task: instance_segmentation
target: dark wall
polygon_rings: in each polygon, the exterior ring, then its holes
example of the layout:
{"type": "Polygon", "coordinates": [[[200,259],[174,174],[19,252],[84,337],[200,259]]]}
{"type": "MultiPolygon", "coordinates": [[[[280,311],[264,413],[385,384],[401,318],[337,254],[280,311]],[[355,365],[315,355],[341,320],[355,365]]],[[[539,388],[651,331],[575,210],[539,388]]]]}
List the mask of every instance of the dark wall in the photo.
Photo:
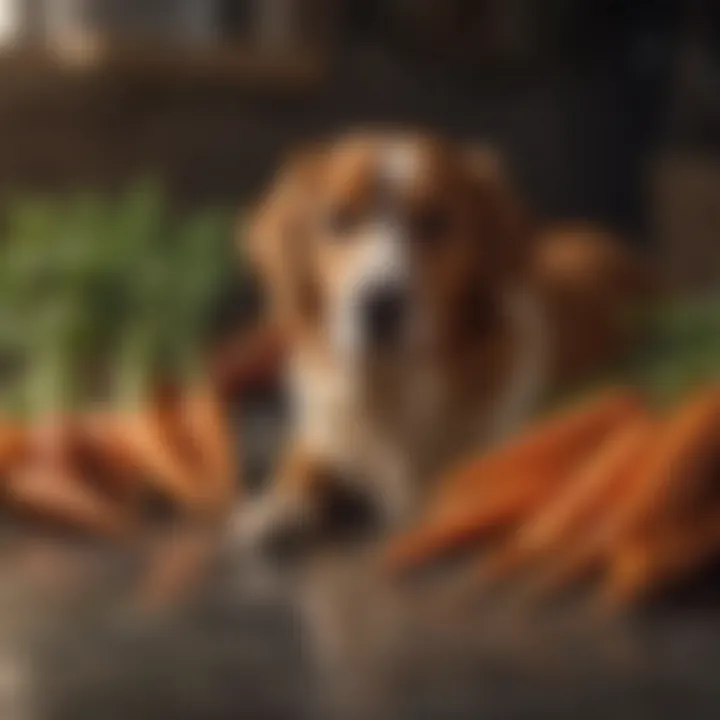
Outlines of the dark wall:
{"type": "MultiPolygon", "coordinates": [[[[256,194],[289,147],[308,139],[367,122],[407,123],[435,128],[471,139],[491,138],[502,146],[534,208],[549,216],[586,216],[603,221],[635,235],[644,234],[643,171],[658,142],[665,116],[674,47],[679,26],[671,22],[674,3],[655,3],[651,14],[619,12],[623,5],[605,0],[577,4],[583,11],[569,20],[553,57],[521,67],[499,66],[491,72],[416,58],[366,41],[337,61],[325,86],[306,93],[256,95],[229,84],[123,82],[109,78],[39,77],[21,82],[7,73],[0,78],[0,180],[5,188],[97,184],[110,186],[147,171],[163,174],[180,196],[193,200],[209,198],[233,201],[256,194]]],[[[371,30],[373,17],[360,16],[371,30]]]]}

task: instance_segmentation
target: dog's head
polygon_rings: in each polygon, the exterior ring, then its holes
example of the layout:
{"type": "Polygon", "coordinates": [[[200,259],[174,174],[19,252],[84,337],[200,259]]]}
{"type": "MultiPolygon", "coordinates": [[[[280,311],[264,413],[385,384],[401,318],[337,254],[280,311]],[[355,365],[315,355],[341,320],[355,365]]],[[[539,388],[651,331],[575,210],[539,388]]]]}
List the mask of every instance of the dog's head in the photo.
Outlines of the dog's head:
{"type": "Polygon", "coordinates": [[[289,331],[300,337],[312,336],[339,357],[370,362],[407,356],[458,341],[492,321],[504,292],[516,281],[526,255],[525,244],[530,236],[524,215],[493,152],[484,149],[468,150],[441,139],[404,133],[359,134],[310,150],[291,160],[282,171],[262,205],[251,232],[250,251],[268,287],[276,313],[289,331]]]}

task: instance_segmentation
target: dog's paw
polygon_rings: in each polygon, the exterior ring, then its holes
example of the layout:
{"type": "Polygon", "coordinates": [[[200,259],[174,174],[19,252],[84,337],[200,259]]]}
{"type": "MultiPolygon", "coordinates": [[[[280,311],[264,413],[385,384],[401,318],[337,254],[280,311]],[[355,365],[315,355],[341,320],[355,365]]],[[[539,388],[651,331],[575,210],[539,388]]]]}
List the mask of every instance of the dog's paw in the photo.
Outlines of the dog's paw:
{"type": "Polygon", "coordinates": [[[285,555],[299,549],[312,534],[317,524],[317,513],[312,504],[296,497],[274,493],[270,493],[247,503],[237,511],[230,521],[228,529],[228,536],[233,545],[245,551],[262,552],[285,555]]]}

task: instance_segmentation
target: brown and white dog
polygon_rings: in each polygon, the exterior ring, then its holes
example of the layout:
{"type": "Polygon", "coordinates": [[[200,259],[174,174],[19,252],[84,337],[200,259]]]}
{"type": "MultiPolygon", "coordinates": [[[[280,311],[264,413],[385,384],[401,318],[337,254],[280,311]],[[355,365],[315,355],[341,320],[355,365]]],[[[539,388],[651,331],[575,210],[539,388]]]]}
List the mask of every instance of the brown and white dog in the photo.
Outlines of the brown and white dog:
{"type": "Polygon", "coordinates": [[[320,491],[330,480],[366,490],[389,523],[395,525],[409,517],[428,482],[450,463],[518,430],[548,389],[601,363],[619,344],[618,309],[643,288],[643,272],[630,253],[600,231],[580,226],[537,232],[493,152],[482,149],[469,150],[439,138],[404,132],[361,132],[307,151],[287,164],[262,206],[252,231],[250,252],[269,290],[272,313],[292,342],[289,381],[293,403],[292,438],[270,490],[241,514],[239,531],[253,541],[289,530],[311,529],[321,518],[320,491]]]}

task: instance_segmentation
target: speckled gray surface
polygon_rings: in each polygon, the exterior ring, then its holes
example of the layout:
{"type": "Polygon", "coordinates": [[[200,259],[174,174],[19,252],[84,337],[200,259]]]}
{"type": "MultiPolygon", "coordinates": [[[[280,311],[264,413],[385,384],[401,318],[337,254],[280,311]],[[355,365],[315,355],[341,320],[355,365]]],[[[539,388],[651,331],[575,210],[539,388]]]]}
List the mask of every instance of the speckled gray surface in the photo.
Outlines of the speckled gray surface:
{"type": "MultiPolygon", "coordinates": [[[[123,549],[95,548],[8,530],[0,560],[0,719],[5,720],[216,720],[234,718],[536,718],[715,718],[720,707],[720,594],[706,584],[684,597],[631,618],[597,616],[582,596],[542,607],[526,603],[519,586],[486,597],[469,591],[473,583],[466,564],[444,577],[402,585],[381,580],[372,566],[372,547],[333,546],[279,567],[243,557],[226,543],[208,539],[183,592],[162,592],[147,585],[148,567],[169,535],[182,541],[180,531],[167,529],[142,542],[123,549]]],[[[253,421],[260,436],[273,425],[256,415],[253,421]]]]}

